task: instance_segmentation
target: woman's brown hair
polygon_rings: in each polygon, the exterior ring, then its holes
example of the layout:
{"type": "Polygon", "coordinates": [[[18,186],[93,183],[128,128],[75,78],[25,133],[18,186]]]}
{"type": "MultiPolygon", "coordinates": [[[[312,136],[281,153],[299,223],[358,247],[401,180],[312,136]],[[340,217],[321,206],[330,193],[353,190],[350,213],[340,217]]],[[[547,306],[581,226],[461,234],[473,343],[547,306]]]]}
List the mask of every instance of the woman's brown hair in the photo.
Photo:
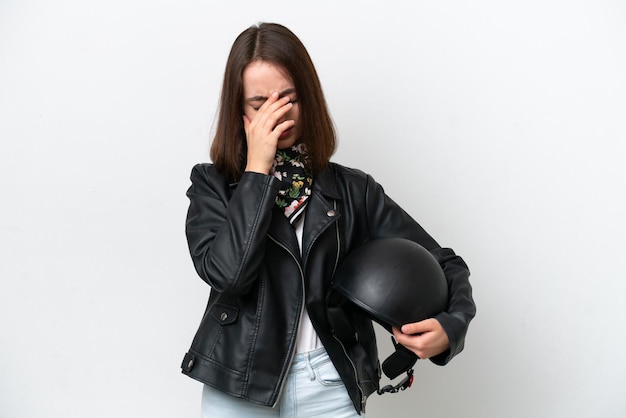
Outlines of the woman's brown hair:
{"type": "Polygon", "coordinates": [[[234,180],[238,181],[245,169],[247,146],[243,122],[243,84],[242,77],[244,69],[253,61],[265,61],[281,67],[287,71],[293,81],[300,107],[299,129],[301,133],[299,141],[306,144],[309,168],[315,175],[325,168],[335,150],[336,142],[335,130],[329,113],[318,76],[309,54],[297,36],[284,26],[272,23],[262,23],[247,29],[238,36],[233,44],[226,65],[220,103],[220,107],[215,136],[211,146],[210,156],[217,168],[234,180]]]}

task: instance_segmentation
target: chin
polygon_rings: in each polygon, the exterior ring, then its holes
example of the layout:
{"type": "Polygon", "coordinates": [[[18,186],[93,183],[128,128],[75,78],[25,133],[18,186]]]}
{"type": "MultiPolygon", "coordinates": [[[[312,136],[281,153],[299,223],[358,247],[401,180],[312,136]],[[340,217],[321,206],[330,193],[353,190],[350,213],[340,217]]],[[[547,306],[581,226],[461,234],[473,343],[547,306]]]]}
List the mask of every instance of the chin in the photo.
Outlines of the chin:
{"type": "Polygon", "coordinates": [[[292,147],[297,141],[295,137],[288,137],[286,138],[278,141],[277,146],[278,149],[286,149],[292,147]]]}

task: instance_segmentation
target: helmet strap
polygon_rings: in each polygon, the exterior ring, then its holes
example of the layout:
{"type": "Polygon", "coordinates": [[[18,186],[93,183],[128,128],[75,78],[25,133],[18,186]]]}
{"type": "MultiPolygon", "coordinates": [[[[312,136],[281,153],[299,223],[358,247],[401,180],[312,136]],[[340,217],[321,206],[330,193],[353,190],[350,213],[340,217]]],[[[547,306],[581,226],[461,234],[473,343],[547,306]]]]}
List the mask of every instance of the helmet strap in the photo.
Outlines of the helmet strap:
{"type": "Polygon", "coordinates": [[[391,335],[391,340],[395,348],[395,352],[385,359],[382,365],[383,373],[390,379],[394,379],[404,372],[413,368],[414,365],[418,359],[417,355],[402,345],[396,342],[395,338],[391,335]]]}
{"type": "MultiPolygon", "coordinates": [[[[376,391],[380,395],[387,393],[395,393],[405,390],[410,387],[413,381],[413,367],[418,359],[417,355],[399,343],[391,335],[391,341],[395,348],[395,352],[385,359],[382,365],[382,370],[389,379],[394,379],[406,371],[406,376],[396,385],[387,385],[376,391]]],[[[363,349],[358,343],[358,339],[355,330],[349,317],[349,311],[346,305],[346,299],[335,292],[330,292],[327,299],[328,313],[328,320],[332,328],[332,334],[343,344],[349,346],[353,349],[364,353],[363,349]]]]}
{"type": "Polygon", "coordinates": [[[391,385],[387,385],[377,391],[378,395],[382,395],[386,393],[396,393],[400,391],[404,391],[412,385],[414,377],[413,374],[413,368],[407,370],[407,376],[400,381],[397,385],[393,386],[391,385]]]}
{"type": "Polygon", "coordinates": [[[395,338],[391,336],[392,342],[395,348],[395,352],[393,353],[383,362],[382,367],[384,373],[388,378],[393,379],[397,377],[401,374],[406,371],[406,375],[397,385],[387,385],[378,390],[377,393],[381,395],[385,393],[396,393],[400,391],[404,391],[412,385],[414,377],[413,373],[414,373],[413,367],[418,359],[418,356],[402,345],[396,342],[395,338]]]}

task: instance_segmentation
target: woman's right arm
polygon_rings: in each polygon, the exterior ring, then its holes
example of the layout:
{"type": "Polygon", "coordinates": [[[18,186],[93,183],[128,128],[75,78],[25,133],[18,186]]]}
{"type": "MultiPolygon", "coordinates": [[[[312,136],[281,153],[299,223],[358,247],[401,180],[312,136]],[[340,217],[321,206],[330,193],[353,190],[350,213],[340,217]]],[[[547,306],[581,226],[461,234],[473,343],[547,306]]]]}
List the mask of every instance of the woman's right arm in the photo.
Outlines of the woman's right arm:
{"type": "Polygon", "coordinates": [[[280,183],[278,179],[269,174],[276,151],[279,136],[294,125],[294,120],[280,121],[292,106],[289,96],[281,97],[275,91],[257,110],[250,105],[246,107],[248,114],[242,115],[247,143],[247,160],[246,169],[231,196],[227,180],[211,166],[206,164],[194,166],[191,176],[192,185],[187,193],[190,203],[187,219],[186,230],[190,252],[197,272],[211,287],[222,293],[243,294],[247,292],[258,276],[264,255],[265,242],[271,219],[271,214],[280,183]]]}
{"type": "Polygon", "coordinates": [[[236,294],[245,294],[257,278],[264,255],[264,247],[271,219],[271,214],[280,182],[275,177],[253,172],[245,172],[229,199],[230,187],[223,176],[218,173],[212,165],[200,164],[194,167],[191,174],[192,184],[187,193],[190,203],[186,223],[186,232],[190,253],[196,270],[202,279],[218,292],[236,294]]]}

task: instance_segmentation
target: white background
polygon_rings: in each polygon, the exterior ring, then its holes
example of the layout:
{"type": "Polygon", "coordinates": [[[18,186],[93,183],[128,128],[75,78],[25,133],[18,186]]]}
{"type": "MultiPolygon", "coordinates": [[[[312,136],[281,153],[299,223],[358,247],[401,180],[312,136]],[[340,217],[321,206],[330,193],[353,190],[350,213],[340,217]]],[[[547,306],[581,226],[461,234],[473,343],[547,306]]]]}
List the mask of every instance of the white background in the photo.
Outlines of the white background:
{"type": "MultiPolygon", "coordinates": [[[[194,273],[183,236],[189,171],[194,163],[206,161],[226,56],[236,35],[256,21],[275,21],[287,25],[302,39],[316,63],[339,134],[340,147],[333,160],[368,172],[442,244],[453,248],[470,264],[478,314],[470,329],[465,351],[444,368],[420,361],[415,386],[403,394],[370,398],[368,417],[604,417],[626,417],[625,300],[626,61],[626,5],[622,0],[434,1],[323,2],[148,0],[77,1],[1,0],[0,5],[0,416],[4,418],[198,417],[201,384],[181,375],[178,368],[203,312],[209,288],[194,273]]],[[[384,355],[390,344],[385,338],[379,342],[384,355]]]]}

